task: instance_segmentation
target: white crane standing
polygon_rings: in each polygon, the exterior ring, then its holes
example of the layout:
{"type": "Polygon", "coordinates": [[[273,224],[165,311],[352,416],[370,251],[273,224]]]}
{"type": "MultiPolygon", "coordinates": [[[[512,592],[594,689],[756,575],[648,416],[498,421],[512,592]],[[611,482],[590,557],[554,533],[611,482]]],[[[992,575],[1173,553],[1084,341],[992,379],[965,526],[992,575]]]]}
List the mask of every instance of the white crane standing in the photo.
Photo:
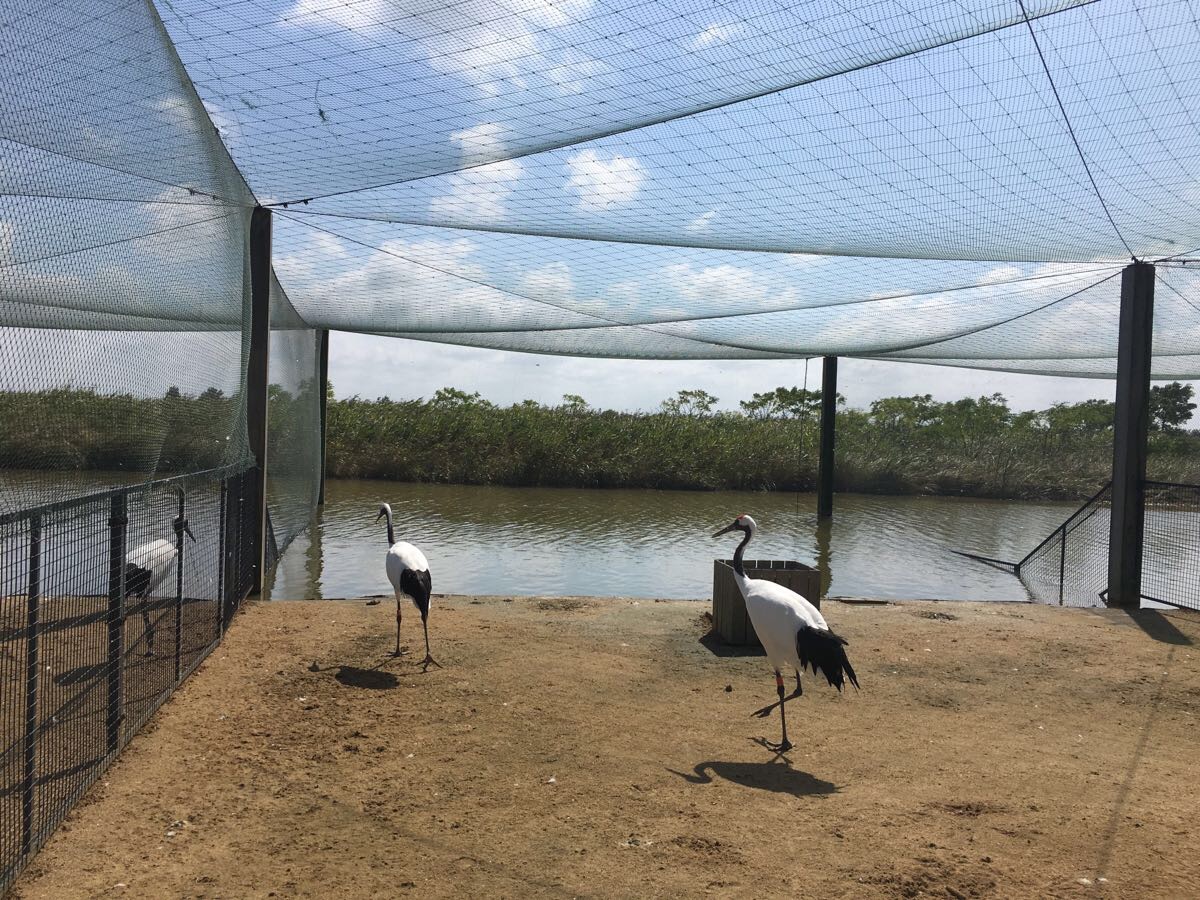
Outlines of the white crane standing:
{"type": "Polygon", "coordinates": [[[738,515],[732,524],[715,533],[713,538],[738,529],[745,535],[735,551],[733,562],[736,581],[744,599],[750,619],[775,673],[779,700],[755,712],[756,716],[765,717],[778,705],[781,714],[782,738],[779,744],[765,743],[769,749],[782,753],[793,747],[787,736],[785,702],[802,695],[801,670],[810,666],[814,675],[823,671],[830,685],[841,691],[847,678],[858,690],[858,680],[845,652],[846,641],[831,631],[818,609],[796,592],[770,581],[748,578],[743,567],[743,553],[755,533],[756,523],[749,515],[738,515]],[[796,671],[796,689],[785,698],[782,671],[788,665],[796,671]]]}
{"type": "MultiPolygon", "coordinates": [[[[154,629],[149,616],[148,598],[173,572],[179,555],[176,542],[163,539],[159,539],[138,545],[125,555],[125,598],[136,597],[142,602],[141,612],[147,644],[145,655],[153,656],[154,629]]],[[[178,526],[195,542],[195,537],[184,519],[178,526]]]]}
{"type": "Polygon", "coordinates": [[[428,563],[423,553],[411,543],[396,540],[393,527],[392,512],[388,503],[382,503],[376,518],[386,517],[389,550],[386,557],[386,573],[394,589],[397,602],[396,615],[397,628],[395,657],[401,655],[400,640],[403,600],[405,596],[410,597],[420,613],[424,629],[426,652],[422,671],[426,671],[431,664],[441,668],[430,652],[427,621],[430,607],[431,579],[428,563]]]}

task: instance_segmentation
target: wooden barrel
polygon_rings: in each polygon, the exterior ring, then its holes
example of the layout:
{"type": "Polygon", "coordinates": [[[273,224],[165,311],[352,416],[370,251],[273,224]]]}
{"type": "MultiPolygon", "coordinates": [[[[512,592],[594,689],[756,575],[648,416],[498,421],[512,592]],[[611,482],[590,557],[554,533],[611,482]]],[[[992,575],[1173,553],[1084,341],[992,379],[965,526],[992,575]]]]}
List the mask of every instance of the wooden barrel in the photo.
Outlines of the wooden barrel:
{"type": "MultiPolygon", "coordinates": [[[[713,629],[723,642],[732,645],[761,646],[746,610],[743,598],[735,580],[731,560],[714,560],[713,589],[713,629]]],[[[748,577],[771,581],[782,585],[798,593],[819,608],[820,604],[820,574],[817,569],[793,560],[744,560],[743,565],[748,577]]]]}

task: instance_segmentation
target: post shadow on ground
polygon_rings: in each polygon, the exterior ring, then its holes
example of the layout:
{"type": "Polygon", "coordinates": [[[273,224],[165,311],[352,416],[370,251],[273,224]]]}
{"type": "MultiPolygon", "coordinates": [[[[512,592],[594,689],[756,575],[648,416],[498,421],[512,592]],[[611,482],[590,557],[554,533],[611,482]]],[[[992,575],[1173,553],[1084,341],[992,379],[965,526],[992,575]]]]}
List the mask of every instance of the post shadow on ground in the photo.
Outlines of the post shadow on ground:
{"type": "Polygon", "coordinates": [[[839,786],[793,767],[781,754],[774,759],[766,762],[740,762],[711,760],[695,764],[692,773],[686,773],[667,768],[669,772],[693,784],[711,784],[714,780],[714,776],[747,787],[789,794],[796,797],[829,795],[839,792],[839,786]]]}
{"type": "Polygon", "coordinates": [[[761,646],[752,644],[742,645],[727,644],[715,631],[708,631],[698,641],[714,655],[720,657],[765,657],[765,652],[761,646]]]}
{"type": "Polygon", "coordinates": [[[1159,642],[1175,645],[1188,646],[1193,645],[1194,641],[1180,630],[1163,611],[1153,609],[1128,609],[1123,610],[1136,626],[1140,628],[1146,635],[1159,642]]]}

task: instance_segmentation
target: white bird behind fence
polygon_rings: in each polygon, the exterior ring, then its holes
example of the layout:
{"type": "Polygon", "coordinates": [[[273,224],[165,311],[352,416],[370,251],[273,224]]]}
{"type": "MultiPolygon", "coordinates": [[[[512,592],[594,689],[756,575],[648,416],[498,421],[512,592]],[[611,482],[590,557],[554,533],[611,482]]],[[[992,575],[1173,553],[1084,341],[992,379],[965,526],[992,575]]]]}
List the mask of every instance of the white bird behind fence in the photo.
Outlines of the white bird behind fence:
{"type": "MultiPolygon", "coordinates": [[[[178,554],[177,541],[157,539],[139,545],[128,552],[125,558],[125,598],[135,597],[140,601],[146,644],[145,656],[153,656],[154,630],[149,613],[150,598],[175,570],[178,554]]],[[[184,519],[179,526],[194,542],[195,538],[184,519]]]]}
{"type": "Polygon", "coordinates": [[[410,598],[420,613],[424,630],[426,653],[422,665],[425,672],[431,664],[441,668],[430,652],[428,630],[428,621],[431,593],[431,577],[427,560],[423,553],[411,543],[396,540],[393,525],[392,512],[389,504],[382,503],[376,518],[386,517],[388,549],[385,566],[387,575],[393,587],[397,601],[396,616],[397,627],[395,656],[401,655],[400,641],[403,601],[404,597],[410,598]]]}
{"type": "Polygon", "coordinates": [[[778,705],[781,714],[782,736],[779,744],[764,742],[769,749],[780,753],[793,748],[787,736],[785,703],[802,694],[801,669],[810,666],[814,675],[823,672],[830,685],[841,691],[847,678],[858,690],[857,677],[845,653],[846,641],[831,631],[820,611],[801,595],[777,583],[747,577],[743,565],[743,553],[755,533],[757,523],[749,516],[744,514],[737,517],[732,524],[715,533],[713,538],[735,530],[743,532],[744,536],[736,549],[733,560],[734,576],[745,602],[750,619],[775,673],[779,700],[755,712],[756,716],[765,717],[778,705]],[[796,672],[796,689],[785,698],[782,671],[788,666],[796,672]]]}

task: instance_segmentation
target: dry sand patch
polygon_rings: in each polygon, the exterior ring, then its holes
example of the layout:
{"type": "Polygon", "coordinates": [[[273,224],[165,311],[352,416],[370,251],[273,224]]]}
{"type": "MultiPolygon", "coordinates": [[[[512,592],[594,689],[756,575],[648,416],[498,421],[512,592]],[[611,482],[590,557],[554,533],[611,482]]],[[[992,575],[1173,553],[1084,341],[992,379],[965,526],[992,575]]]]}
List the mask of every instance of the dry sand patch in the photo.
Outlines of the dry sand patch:
{"type": "Polygon", "coordinates": [[[414,615],[404,636],[414,655],[389,661],[395,616],[390,603],[256,603],[238,617],[225,642],[132,744],[40,854],[13,891],[19,898],[128,897],[677,896],[962,897],[1189,897],[1200,884],[1198,721],[1200,717],[1200,617],[1170,613],[1149,624],[1157,639],[1123,615],[1005,604],[828,605],[827,615],[846,638],[864,690],[841,695],[807,677],[805,697],[790,704],[789,729],[798,749],[775,759],[754,738],[778,739],[778,721],[748,717],[775,694],[764,658],[731,654],[704,638],[703,604],[679,602],[438,597],[431,619],[432,650],[446,668],[419,673],[423,646],[414,615]]]}

